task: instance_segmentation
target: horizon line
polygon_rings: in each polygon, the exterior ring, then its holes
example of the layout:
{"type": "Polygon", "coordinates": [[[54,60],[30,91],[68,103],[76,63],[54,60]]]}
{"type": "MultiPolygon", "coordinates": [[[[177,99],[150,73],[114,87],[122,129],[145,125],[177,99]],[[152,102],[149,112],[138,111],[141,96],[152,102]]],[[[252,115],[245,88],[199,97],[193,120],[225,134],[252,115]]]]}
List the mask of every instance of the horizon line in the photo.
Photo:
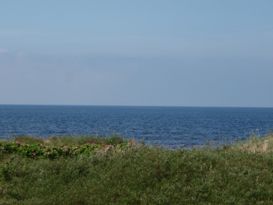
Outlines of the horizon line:
{"type": "Polygon", "coordinates": [[[227,105],[133,105],[111,104],[103,104],[99,105],[93,104],[28,104],[22,103],[24,104],[18,103],[12,103],[8,104],[4,103],[5,104],[0,103],[0,106],[62,106],[81,107],[79,106],[88,107],[163,107],[170,108],[175,107],[180,108],[178,107],[185,108],[273,108],[273,106],[245,106],[227,105]]]}

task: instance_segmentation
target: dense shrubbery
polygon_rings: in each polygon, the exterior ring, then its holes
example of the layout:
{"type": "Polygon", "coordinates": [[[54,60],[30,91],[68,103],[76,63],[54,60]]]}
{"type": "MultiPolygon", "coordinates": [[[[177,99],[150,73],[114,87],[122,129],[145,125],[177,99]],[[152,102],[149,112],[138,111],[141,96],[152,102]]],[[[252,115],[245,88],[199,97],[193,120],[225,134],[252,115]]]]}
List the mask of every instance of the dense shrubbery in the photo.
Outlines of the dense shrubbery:
{"type": "Polygon", "coordinates": [[[271,152],[264,152],[254,153],[255,149],[249,145],[244,150],[236,146],[214,149],[172,150],[143,146],[121,140],[117,143],[113,143],[97,141],[95,144],[89,143],[85,140],[65,139],[53,139],[49,142],[33,141],[26,143],[27,139],[16,141],[22,143],[18,146],[15,142],[6,142],[1,145],[0,164],[0,204],[66,204],[160,204],[265,204],[273,204],[273,157],[271,152]],[[45,147],[56,148],[60,153],[53,160],[44,153],[45,147]],[[78,147],[76,154],[68,155],[64,154],[68,146],[72,151],[74,147],[78,147]],[[96,144],[97,148],[90,148],[96,144]]]}
{"type": "Polygon", "coordinates": [[[132,145],[133,141],[124,141],[121,137],[99,138],[87,138],[89,137],[81,138],[53,138],[45,140],[39,139],[37,138],[23,137],[21,138],[17,138],[13,141],[4,141],[0,142],[0,153],[5,154],[18,154],[22,156],[34,158],[46,158],[53,159],[61,157],[71,157],[81,155],[85,155],[89,156],[99,151],[108,151],[115,148],[115,151],[122,151],[126,149],[132,145]]]}

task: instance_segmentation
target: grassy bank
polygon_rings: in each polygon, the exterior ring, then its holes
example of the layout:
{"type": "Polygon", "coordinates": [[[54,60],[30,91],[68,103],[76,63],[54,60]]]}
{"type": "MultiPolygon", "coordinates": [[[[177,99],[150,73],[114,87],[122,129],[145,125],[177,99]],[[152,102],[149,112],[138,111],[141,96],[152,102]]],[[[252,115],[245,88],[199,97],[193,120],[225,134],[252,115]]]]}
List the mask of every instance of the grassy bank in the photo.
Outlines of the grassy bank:
{"type": "Polygon", "coordinates": [[[19,138],[12,141],[1,141],[0,146],[0,204],[273,204],[273,144],[273,136],[269,136],[262,139],[253,139],[241,144],[215,149],[204,148],[189,150],[169,150],[161,148],[150,147],[138,144],[133,141],[124,141],[118,137],[104,139],[94,138],[53,138],[45,140],[30,138],[19,138]]]}

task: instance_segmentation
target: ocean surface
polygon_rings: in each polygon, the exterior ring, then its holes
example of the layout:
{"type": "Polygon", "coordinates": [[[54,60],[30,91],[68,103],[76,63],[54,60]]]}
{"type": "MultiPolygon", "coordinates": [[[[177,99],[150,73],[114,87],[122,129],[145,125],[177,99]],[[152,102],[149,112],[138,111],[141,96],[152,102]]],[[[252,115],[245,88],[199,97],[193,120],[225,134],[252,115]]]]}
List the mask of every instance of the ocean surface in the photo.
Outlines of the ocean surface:
{"type": "Polygon", "coordinates": [[[0,138],[8,138],[20,135],[26,135],[46,137],[50,136],[77,135],[89,135],[106,136],[114,134],[120,135],[126,138],[133,138],[139,141],[143,141],[147,144],[159,145],[173,148],[198,146],[206,144],[211,144],[216,145],[229,143],[246,138],[254,134],[261,136],[268,133],[273,132],[273,108],[225,108],[179,107],[142,107],[110,106],[43,106],[9,105],[0,105],[0,138]]]}

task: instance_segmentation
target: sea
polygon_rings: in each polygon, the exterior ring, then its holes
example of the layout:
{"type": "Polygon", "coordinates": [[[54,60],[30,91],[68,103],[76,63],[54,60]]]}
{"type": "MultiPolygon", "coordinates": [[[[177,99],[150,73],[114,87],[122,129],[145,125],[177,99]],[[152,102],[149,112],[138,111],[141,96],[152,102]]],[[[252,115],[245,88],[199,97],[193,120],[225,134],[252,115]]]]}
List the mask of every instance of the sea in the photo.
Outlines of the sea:
{"type": "Polygon", "coordinates": [[[149,107],[127,106],[55,106],[21,105],[0,105],[0,138],[11,138],[24,135],[40,137],[63,136],[89,136],[89,135],[101,137],[117,135],[127,139],[134,139],[145,144],[173,148],[188,147],[195,147],[207,145],[219,145],[228,144],[243,140],[254,135],[259,137],[269,133],[273,133],[273,108],[240,108],[218,107],[149,107]]]}

